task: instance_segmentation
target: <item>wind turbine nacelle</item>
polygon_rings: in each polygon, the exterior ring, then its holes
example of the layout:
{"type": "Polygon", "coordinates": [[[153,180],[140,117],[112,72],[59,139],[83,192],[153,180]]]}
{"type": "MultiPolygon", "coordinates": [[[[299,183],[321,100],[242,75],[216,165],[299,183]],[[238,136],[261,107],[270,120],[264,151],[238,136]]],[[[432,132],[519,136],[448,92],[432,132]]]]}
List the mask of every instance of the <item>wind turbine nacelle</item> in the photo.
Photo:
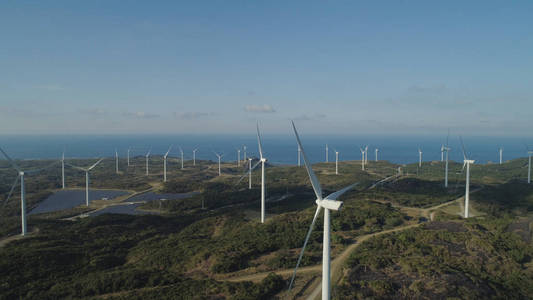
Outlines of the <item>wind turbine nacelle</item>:
{"type": "Polygon", "coordinates": [[[464,160],[464,164],[474,164],[475,162],[475,160],[464,160]]]}
{"type": "Polygon", "coordinates": [[[341,201],[325,199],[321,200],[316,200],[317,205],[318,205],[326,209],[337,211],[340,210],[343,205],[343,202],[341,201]]]}

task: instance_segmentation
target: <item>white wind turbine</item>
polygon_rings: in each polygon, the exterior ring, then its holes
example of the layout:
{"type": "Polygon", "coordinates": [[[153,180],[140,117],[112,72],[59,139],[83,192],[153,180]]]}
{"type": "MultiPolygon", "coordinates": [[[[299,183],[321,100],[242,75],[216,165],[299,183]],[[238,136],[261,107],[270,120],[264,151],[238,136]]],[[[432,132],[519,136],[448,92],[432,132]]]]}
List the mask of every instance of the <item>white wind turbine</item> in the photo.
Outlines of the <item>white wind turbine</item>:
{"type": "Polygon", "coordinates": [[[89,176],[89,171],[90,171],[98,165],[103,159],[104,158],[101,158],[95,163],[89,167],[88,168],[84,168],[72,165],[73,164],[67,164],[70,166],[75,169],[80,170],[85,172],[86,178],[86,206],[89,206],[89,181],[90,183],[89,176]]]}
{"type": "Polygon", "coordinates": [[[448,168],[449,156],[449,152],[451,149],[448,144],[449,138],[449,131],[446,142],[446,145],[441,148],[442,150],[446,152],[445,163],[445,186],[447,189],[448,185],[448,168]]]}
{"type": "Polygon", "coordinates": [[[218,158],[218,173],[220,177],[221,175],[221,158],[225,155],[223,154],[219,154],[213,151],[213,152],[218,158]]]}
{"type": "Polygon", "coordinates": [[[369,145],[365,146],[365,164],[369,163],[368,162],[368,146],[369,145]]]}
{"type": "Polygon", "coordinates": [[[181,147],[179,147],[181,158],[181,168],[183,171],[184,165],[184,153],[181,147]]]}
{"type": "Polygon", "coordinates": [[[62,164],[62,189],[65,189],[65,151],[63,151],[62,156],[61,162],[62,164]]]}
{"type": "Polygon", "coordinates": [[[336,157],[336,163],[335,165],[336,175],[338,175],[338,161],[339,153],[335,148],[334,150],[336,157]]]}
{"type": "Polygon", "coordinates": [[[251,189],[252,179],[252,158],[248,158],[249,164],[249,190],[251,189]]]}
{"type": "Polygon", "coordinates": [[[149,157],[151,153],[152,148],[150,148],[150,149],[146,155],[145,154],[146,164],[146,174],[148,177],[149,173],[149,157]]]}
{"type": "Polygon", "coordinates": [[[442,145],[441,146],[441,162],[445,161],[444,160],[444,153],[445,149],[444,147],[446,146],[442,145]]]}
{"type": "Polygon", "coordinates": [[[363,172],[365,169],[365,150],[363,150],[360,146],[360,149],[362,157],[361,163],[363,172]]]}
{"type": "Polygon", "coordinates": [[[329,300],[330,298],[331,287],[330,282],[330,265],[331,261],[330,254],[330,210],[339,211],[344,203],[336,199],[349,190],[353,188],[356,184],[351,185],[329,195],[325,198],[322,197],[322,190],[319,182],[306,156],[293,121],[292,124],[294,132],[299,145],[302,150],[303,159],[314,191],[317,198],[316,200],[317,208],[313,218],[312,222],[308,231],[293,274],[289,287],[289,291],[291,290],[297,271],[307,244],[310,237],[317,218],[322,208],[324,208],[324,220],[322,270],[322,300],[329,300]]]}
{"type": "Polygon", "coordinates": [[[115,171],[117,175],[119,172],[119,161],[118,152],[116,148],[115,151],[115,171]]]}
{"type": "Polygon", "coordinates": [[[419,157],[419,169],[422,165],[422,151],[419,147],[418,149],[419,157]]]}
{"type": "Polygon", "coordinates": [[[243,161],[246,161],[247,159],[247,151],[246,153],[247,149],[246,145],[243,146],[244,153],[243,157],[243,161]]]}
{"type": "Polygon", "coordinates": [[[329,157],[328,153],[329,147],[328,149],[328,144],[326,144],[325,149],[326,164],[328,161],[329,163],[329,157]]]}
{"type": "Polygon", "coordinates": [[[5,201],[4,202],[3,206],[6,205],[14,190],[20,177],[21,195],[21,235],[25,236],[27,232],[26,211],[26,198],[25,181],[24,179],[26,175],[34,174],[41,171],[49,168],[58,162],[57,161],[43,168],[27,170],[22,170],[0,147],[0,150],[14,169],[18,172],[18,174],[5,201]]]}
{"type": "Polygon", "coordinates": [[[499,149],[499,162],[500,166],[502,164],[503,156],[503,149],[501,146],[499,149]]]}
{"type": "Polygon", "coordinates": [[[298,147],[298,151],[297,149],[298,153],[298,157],[297,162],[298,164],[296,165],[301,166],[301,150],[299,146],[298,147]]]}
{"type": "Polygon", "coordinates": [[[465,205],[464,218],[468,218],[469,216],[469,200],[470,180],[470,165],[475,163],[474,162],[476,161],[467,158],[466,152],[464,146],[462,139],[462,137],[460,137],[461,144],[464,158],[463,171],[466,165],[466,173],[465,194],[465,205]]]}
{"type": "MultiPolygon", "coordinates": [[[[265,211],[265,198],[266,194],[265,187],[265,163],[267,160],[263,155],[261,139],[258,124],[257,125],[257,131],[258,147],[260,156],[260,160],[253,166],[249,168],[248,172],[243,175],[239,180],[238,183],[247,175],[249,175],[250,181],[250,189],[251,187],[251,173],[260,163],[261,165],[261,223],[264,223],[265,211]]],[[[250,158],[250,167],[252,162],[250,158]]]]}
{"type": "Polygon", "coordinates": [[[236,149],[237,153],[237,165],[239,168],[240,164],[240,154],[241,150],[240,149],[236,149]]]}
{"type": "Polygon", "coordinates": [[[164,182],[168,181],[167,180],[167,158],[171,150],[172,146],[173,145],[171,145],[166,153],[165,152],[164,159],[164,182]]]}
{"type": "Polygon", "coordinates": [[[377,147],[375,150],[375,162],[379,161],[378,160],[378,153],[379,149],[377,147]]]}
{"type": "Polygon", "coordinates": [[[129,147],[127,151],[127,165],[129,168],[130,164],[130,153],[131,147],[129,147]]]}
{"type": "Polygon", "coordinates": [[[195,166],[195,159],[196,153],[198,150],[198,148],[197,148],[193,150],[193,166],[195,166]]]}

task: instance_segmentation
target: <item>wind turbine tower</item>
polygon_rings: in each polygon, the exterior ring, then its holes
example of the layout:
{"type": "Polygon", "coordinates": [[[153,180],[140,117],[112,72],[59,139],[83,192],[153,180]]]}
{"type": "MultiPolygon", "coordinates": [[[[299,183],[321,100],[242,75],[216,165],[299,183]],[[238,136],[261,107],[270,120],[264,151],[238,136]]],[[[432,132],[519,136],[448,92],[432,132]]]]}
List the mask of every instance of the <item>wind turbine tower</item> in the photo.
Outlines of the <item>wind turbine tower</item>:
{"type": "Polygon", "coordinates": [[[328,144],[326,144],[325,149],[325,153],[326,163],[329,162],[329,157],[328,152],[329,148],[328,150],[328,144]]]}
{"type": "Polygon", "coordinates": [[[65,189],[65,155],[63,150],[61,162],[62,164],[62,189],[65,189]]]}
{"type": "Polygon", "coordinates": [[[193,166],[195,166],[195,156],[198,149],[199,148],[197,148],[193,150],[193,166]]]}
{"type": "Polygon", "coordinates": [[[115,151],[115,170],[117,175],[119,172],[119,163],[118,152],[116,148],[115,151]]]}
{"type": "Polygon", "coordinates": [[[237,151],[237,165],[239,168],[240,164],[240,154],[241,150],[240,149],[236,149],[237,151]]]}
{"type": "Polygon", "coordinates": [[[365,169],[365,150],[363,150],[360,146],[360,149],[362,157],[361,163],[363,172],[365,169]]]}
{"type": "Polygon", "coordinates": [[[460,138],[461,142],[464,159],[463,169],[463,171],[466,165],[466,173],[465,194],[465,205],[464,218],[468,218],[469,216],[469,201],[470,181],[470,165],[475,163],[474,162],[476,161],[469,159],[467,157],[462,138],[460,138]]]}
{"type": "Polygon", "coordinates": [[[419,157],[419,169],[422,165],[422,151],[419,147],[418,149],[419,157]]]}
{"type": "Polygon", "coordinates": [[[167,158],[171,150],[172,146],[173,145],[171,145],[166,153],[165,152],[164,159],[164,172],[163,170],[164,176],[164,182],[168,181],[167,180],[167,158]]]}
{"type": "Polygon", "coordinates": [[[502,164],[503,156],[503,148],[500,147],[499,150],[499,162],[500,166],[502,164]]]}
{"type": "Polygon", "coordinates": [[[180,152],[181,156],[181,168],[183,171],[184,165],[184,153],[181,147],[179,147],[180,152]]]}
{"type": "Polygon", "coordinates": [[[219,154],[215,152],[213,152],[218,158],[218,175],[221,176],[221,159],[223,156],[223,154],[219,154]]]}
{"type": "Polygon", "coordinates": [[[379,161],[378,160],[378,153],[379,149],[377,147],[375,150],[375,162],[379,161]]]}
{"type": "Polygon", "coordinates": [[[336,171],[336,175],[338,175],[338,162],[339,152],[337,150],[333,150],[335,151],[336,159],[335,169],[336,171]]]}
{"type": "Polygon", "coordinates": [[[89,183],[90,181],[89,176],[89,172],[99,164],[103,159],[104,158],[100,159],[94,164],[87,168],[84,168],[76,166],[70,164],[68,165],[78,170],[84,171],[86,176],[86,206],[89,206],[89,183]]]}
{"type": "Polygon", "coordinates": [[[150,147],[150,149],[146,155],[145,157],[146,161],[146,174],[148,177],[149,173],[149,157],[152,149],[150,147]]]}

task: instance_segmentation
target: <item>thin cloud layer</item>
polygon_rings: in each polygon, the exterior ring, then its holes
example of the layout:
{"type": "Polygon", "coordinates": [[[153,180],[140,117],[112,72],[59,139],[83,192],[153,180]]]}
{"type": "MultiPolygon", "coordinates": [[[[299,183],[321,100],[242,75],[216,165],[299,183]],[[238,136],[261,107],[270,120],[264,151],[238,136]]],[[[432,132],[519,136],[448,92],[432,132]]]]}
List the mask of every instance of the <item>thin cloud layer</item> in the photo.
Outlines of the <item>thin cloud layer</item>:
{"type": "Polygon", "coordinates": [[[275,112],[274,108],[270,105],[266,105],[246,105],[244,109],[246,112],[259,113],[273,113],[275,112]]]}
{"type": "Polygon", "coordinates": [[[151,119],[160,117],[160,115],[156,114],[148,113],[143,111],[139,111],[134,113],[128,112],[124,113],[123,115],[127,117],[132,117],[142,119],[151,119]]]}

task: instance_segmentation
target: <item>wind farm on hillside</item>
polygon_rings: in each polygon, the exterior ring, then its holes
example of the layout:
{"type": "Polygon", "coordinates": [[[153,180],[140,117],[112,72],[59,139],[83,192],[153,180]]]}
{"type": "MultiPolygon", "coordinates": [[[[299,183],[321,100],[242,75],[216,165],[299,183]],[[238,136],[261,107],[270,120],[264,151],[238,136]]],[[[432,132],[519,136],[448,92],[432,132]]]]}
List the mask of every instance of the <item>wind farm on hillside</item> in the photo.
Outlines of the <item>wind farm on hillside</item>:
{"type": "Polygon", "coordinates": [[[31,295],[38,298],[76,297],[110,298],[118,293],[127,298],[172,298],[186,290],[179,298],[188,298],[200,293],[206,297],[306,299],[453,297],[465,298],[491,295],[521,297],[530,294],[531,225],[533,221],[529,213],[533,208],[533,188],[530,181],[531,151],[526,147],[527,157],[496,164],[474,164],[460,137],[463,162],[448,161],[450,135],[441,146],[441,161],[424,161],[419,147],[416,163],[400,165],[378,159],[376,147],[374,161],[367,160],[368,146],[360,146],[361,161],[343,161],[334,147],[335,162],[329,162],[330,146],[325,145],[325,161],[313,165],[306,155],[305,138],[301,139],[296,126],[291,123],[298,151],[293,165],[274,165],[267,163],[268,145],[263,145],[259,123],[256,129],[258,158],[246,148],[236,149],[236,160],[223,160],[224,154],[212,151],[213,160],[196,160],[196,153],[204,150],[187,145],[193,149],[188,159],[179,145],[179,155],[171,157],[172,144],[162,156],[152,155],[150,146],[134,155],[130,146],[124,158],[117,155],[96,159],[69,159],[68,153],[58,153],[58,160],[13,160],[6,151],[0,148],[5,160],[0,161],[0,176],[3,196],[0,264],[6,283],[0,290],[2,296],[8,298],[31,295]],[[98,193],[115,190],[123,192],[96,199],[91,198],[92,190],[98,193]],[[454,290],[437,288],[436,284],[452,285],[454,290]],[[508,282],[506,274],[515,274],[517,281],[508,282]],[[53,280],[47,278],[48,273],[61,274],[53,280]],[[503,269],[501,259],[508,261],[503,269]]]}
{"type": "Polygon", "coordinates": [[[533,205],[531,112],[533,108],[533,1],[229,1],[54,1],[0,1],[0,237],[0,299],[181,300],[288,300],[533,299],[533,205]]]}

